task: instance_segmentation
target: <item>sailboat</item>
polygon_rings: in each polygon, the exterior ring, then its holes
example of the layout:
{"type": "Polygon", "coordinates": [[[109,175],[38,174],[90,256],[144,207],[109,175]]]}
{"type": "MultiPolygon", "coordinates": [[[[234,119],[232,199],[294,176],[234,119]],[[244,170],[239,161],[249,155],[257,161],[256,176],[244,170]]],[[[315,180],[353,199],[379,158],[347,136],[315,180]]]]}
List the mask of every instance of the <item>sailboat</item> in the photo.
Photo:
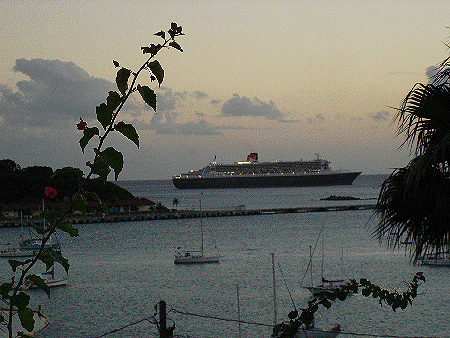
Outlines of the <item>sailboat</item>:
{"type": "MultiPolygon", "coordinates": [[[[303,323],[299,328],[297,333],[295,334],[294,338],[335,338],[340,334],[341,330],[341,326],[337,325],[328,330],[317,328],[313,324],[307,327],[303,323]]],[[[274,253],[272,253],[272,264],[273,286],[273,292],[274,314],[274,325],[278,324],[277,323],[277,310],[276,281],[275,272],[274,253]]],[[[278,337],[272,334],[270,338],[274,338],[278,337]]]]}
{"type": "MultiPolygon", "coordinates": [[[[311,285],[305,287],[310,291],[314,297],[319,297],[328,293],[335,291],[339,289],[346,284],[346,281],[342,279],[332,280],[324,278],[324,237],[322,234],[322,251],[321,274],[321,281],[319,285],[314,285],[313,281],[312,264],[313,255],[312,250],[310,245],[310,257],[311,285]]],[[[343,257],[341,259],[343,266],[343,257]]],[[[342,255],[343,256],[343,252],[342,255]]]]}
{"type": "Polygon", "coordinates": [[[196,264],[215,263],[219,263],[219,255],[205,255],[204,250],[204,236],[202,216],[201,199],[200,200],[200,225],[201,243],[200,250],[181,251],[177,251],[174,258],[174,264],[196,264]]]}
{"type": "MultiPolygon", "coordinates": [[[[34,250],[19,246],[19,248],[7,248],[0,251],[0,257],[3,258],[25,257],[30,257],[34,256],[34,250]]],[[[21,235],[22,240],[23,238],[23,225],[22,212],[20,212],[21,235]]]]}
{"type": "MultiPolygon", "coordinates": [[[[68,280],[68,275],[58,278],[55,277],[54,267],[51,270],[38,274],[44,281],[45,283],[48,287],[52,287],[63,286],[67,284],[68,280]]],[[[36,285],[31,282],[31,280],[26,280],[26,281],[23,287],[21,287],[21,290],[36,289],[37,287],[36,285]]]]}

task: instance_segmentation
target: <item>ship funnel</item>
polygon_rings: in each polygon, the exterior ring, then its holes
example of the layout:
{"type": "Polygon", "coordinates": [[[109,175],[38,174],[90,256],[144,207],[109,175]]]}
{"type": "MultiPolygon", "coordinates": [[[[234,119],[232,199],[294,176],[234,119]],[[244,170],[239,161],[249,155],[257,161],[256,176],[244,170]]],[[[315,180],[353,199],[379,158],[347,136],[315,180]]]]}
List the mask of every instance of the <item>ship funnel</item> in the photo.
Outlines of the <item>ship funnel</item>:
{"type": "Polygon", "coordinates": [[[250,153],[247,157],[247,161],[254,163],[258,163],[258,153],[250,153]]]}

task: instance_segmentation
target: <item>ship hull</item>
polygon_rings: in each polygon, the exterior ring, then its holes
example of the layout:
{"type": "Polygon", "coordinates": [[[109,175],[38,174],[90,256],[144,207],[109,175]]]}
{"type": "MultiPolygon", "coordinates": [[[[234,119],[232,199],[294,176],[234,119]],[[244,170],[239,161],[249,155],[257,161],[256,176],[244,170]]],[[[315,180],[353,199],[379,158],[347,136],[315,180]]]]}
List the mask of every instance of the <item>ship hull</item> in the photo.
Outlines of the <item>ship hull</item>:
{"type": "Polygon", "coordinates": [[[210,189],[233,188],[255,188],[278,187],[296,187],[319,186],[346,185],[351,185],[356,178],[362,173],[359,172],[347,172],[343,173],[323,173],[296,175],[285,175],[243,176],[211,177],[193,177],[189,178],[183,177],[174,177],[172,180],[175,187],[179,189],[210,189]]]}

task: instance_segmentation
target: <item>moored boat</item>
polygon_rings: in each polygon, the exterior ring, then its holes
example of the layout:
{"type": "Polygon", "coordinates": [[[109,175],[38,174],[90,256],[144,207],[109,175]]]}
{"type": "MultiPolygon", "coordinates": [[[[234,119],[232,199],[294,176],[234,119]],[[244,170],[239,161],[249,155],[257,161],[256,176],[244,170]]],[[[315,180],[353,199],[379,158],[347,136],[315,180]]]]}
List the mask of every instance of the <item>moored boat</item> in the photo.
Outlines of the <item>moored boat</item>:
{"type": "Polygon", "coordinates": [[[204,240],[202,214],[203,214],[201,206],[201,199],[200,201],[200,209],[199,207],[200,215],[200,231],[201,243],[200,250],[180,251],[181,247],[178,247],[175,255],[174,256],[174,264],[198,264],[215,263],[219,263],[219,255],[206,255],[204,251],[204,240]]]}
{"type": "Polygon", "coordinates": [[[258,153],[252,153],[247,157],[247,161],[239,162],[232,164],[220,164],[215,161],[202,169],[178,175],[172,177],[172,181],[175,187],[179,189],[206,189],[229,188],[252,188],[275,187],[314,186],[349,185],[362,173],[358,172],[337,171],[330,168],[330,161],[319,158],[319,154],[315,160],[307,161],[295,161],[285,162],[281,161],[269,162],[258,162],[258,153]]]}
{"type": "Polygon", "coordinates": [[[10,249],[1,250],[0,253],[0,257],[4,258],[21,257],[31,257],[34,255],[34,251],[32,250],[23,250],[15,248],[8,248],[10,249]]]}
{"type": "Polygon", "coordinates": [[[437,252],[439,253],[434,253],[428,254],[423,257],[422,256],[421,263],[424,265],[445,266],[450,266],[450,253],[448,252],[437,252]]]}
{"type": "MultiPolygon", "coordinates": [[[[49,287],[54,287],[63,286],[67,284],[68,282],[68,275],[59,278],[55,277],[54,269],[51,270],[37,275],[44,279],[45,284],[49,287]]],[[[30,280],[26,280],[23,287],[20,289],[23,290],[34,289],[39,288],[30,280]]]]}

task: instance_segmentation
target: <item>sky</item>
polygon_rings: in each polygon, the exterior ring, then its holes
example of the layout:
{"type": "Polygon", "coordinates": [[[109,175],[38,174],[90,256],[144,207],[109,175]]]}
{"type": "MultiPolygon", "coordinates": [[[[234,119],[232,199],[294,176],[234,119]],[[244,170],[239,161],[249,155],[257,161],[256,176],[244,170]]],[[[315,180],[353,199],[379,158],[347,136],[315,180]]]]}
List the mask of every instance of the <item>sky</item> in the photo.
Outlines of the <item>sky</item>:
{"type": "Polygon", "coordinates": [[[114,59],[124,67],[136,71],[148,57],[141,52],[141,47],[162,42],[155,32],[169,29],[172,21],[182,27],[185,35],[176,39],[184,52],[173,49],[162,50],[156,58],[165,70],[164,80],[160,87],[145,74],[139,76],[138,83],[152,87],[157,94],[157,113],[150,109],[135,92],[118,119],[135,125],[140,138],[140,149],[121,135],[112,135],[106,143],[124,153],[125,166],[118,180],[170,179],[174,175],[203,167],[213,161],[228,163],[245,160],[249,153],[258,152],[260,161],[312,159],[317,155],[330,161],[333,169],[359,171],[365,174],[389,174],[396,168],[405,166],[411,158],[409,147],[399,148],[405,138],[396,134],[395,110],[416,83],[427,83],[432,69],[448,56],[450,6],[447,1],[363,1],[305,1],[263,0],[165,1],[1,0],[0,8],[0,159],[12,159],[22,167],[39,165],[57,168],[71,166],[87,171],[85,163],[93,158],[92,146],[82,153],[78,142],[83,133],[75,128],[81,117],[90,126],[101,126],[96,122],[95,107],[104,102],[110,90],[116,90],[114,59]]]}

